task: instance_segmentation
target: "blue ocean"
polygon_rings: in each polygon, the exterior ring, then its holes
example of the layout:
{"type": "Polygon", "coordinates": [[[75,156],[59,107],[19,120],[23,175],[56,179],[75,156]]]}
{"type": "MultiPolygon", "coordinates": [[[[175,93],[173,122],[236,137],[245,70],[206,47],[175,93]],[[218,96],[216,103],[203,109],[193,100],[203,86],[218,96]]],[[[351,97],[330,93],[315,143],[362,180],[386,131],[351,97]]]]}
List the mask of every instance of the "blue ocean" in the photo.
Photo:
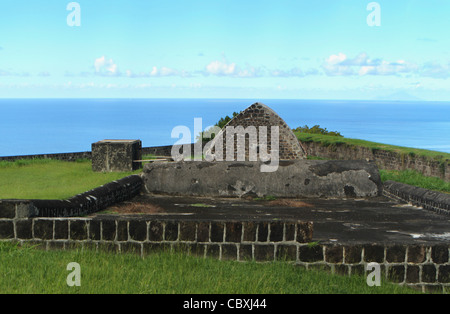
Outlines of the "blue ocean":
{"type": "Polygon", "coordinates": [[[203,128],[213,125],[222,117],[243,110],[255,102],[261,102],[269,106],[282,117],[291,128],[318,125],[331,131],[337,131],[346,137],[403,146],[427,149],[450,153],[450,102],[365,101],[323,100],[232,99],[0,99],[0,156],[87,151],[91,150],[91,143],[105,139],[141,139],[144,147],[174,144],[179,139],[171,137],[173,127],[183,125],[192,130],[192,140],[194,140],[194,118],[202,118],[203,128]]]}

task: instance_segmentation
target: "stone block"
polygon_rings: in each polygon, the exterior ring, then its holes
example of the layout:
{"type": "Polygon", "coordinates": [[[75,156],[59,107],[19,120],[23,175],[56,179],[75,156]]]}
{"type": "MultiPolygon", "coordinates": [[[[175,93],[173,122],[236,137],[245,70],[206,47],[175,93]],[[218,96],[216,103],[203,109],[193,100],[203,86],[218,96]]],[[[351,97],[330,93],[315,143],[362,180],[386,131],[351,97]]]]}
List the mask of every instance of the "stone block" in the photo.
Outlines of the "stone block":
{"type": "Polygon", "coordinates": [[[83,220],[71,220],[70,223],[70,239],[73,240],[86,240],[87,238],[87,233],[88,229],[87,222],[83,220]]]}
{"type": "Polygon", "coordinates": [[[274,259],[274,245],[270,244],[255,244],[254,247],[254,257],[256,261],[273,261],[274,259]]]}
{"type": "Polygon", "coordinates": [[[127,224],[128,226],[128,221],[124,220],[118,220],[117,223],[117,241],[127,241],[128,239],[128,229],[127,224]]]}
{"type": "Polygon", "coordinates": [[[23,219],[25,220],[20,220],[16,221],[16,237],[19,239],[32,239],[32,220],[30,219],[23,219]]]}
{"type": "Polygon", "coordinates": [[[180,241],[195,241],[196,233],[196,223],[191,221],[183,221],[185,222],[180,222],[180,241]]]}
{"type": "MultiPolygon", "coordinates": [[[[89,238],[92,240],[100,240],[101,238],[101,231],[100,227],[101,221],[97,220],[91,220],[89,224],[89,238]]],[[[55,234],[56,232],[56,224],[55,226],[55,234]]]]}
{"type": "Polygon", "coordinates": [[[253,253],[252,245],[250,244],[241,244],[239,247],[239,260],[242,261],[249,261],[253,259],[253,253]]]}
{"type": "Polygon", "coordinates": [[[297,247],[296,245],[292,245],[278,244],[276,250],[276,260],[283,261],[296,261],[297,259],[297,247]]]}
{"type": "Polygon", "coordinates": [[[220,245],[216,244],[210,244],[206,246],[206,257],[217,258],[221,257],[220,256],[220,245]]]}
{"type": "Polygon", "coordinates": [[[444,264],[448,262],[449,260],[449,247],[446,245],[437,245],[433,247],[432,248],[431,256],[433,261],[434,262],[438,264],[444,264]]]}
{"type": "Polygon", "coordinates": [[[243,236],[243,241],[248,242],[255,242],[256,240],[256,236],[257,224],[253,222],[243,222],[244,233],[243,236]]]}
{"type": "Polygon", "coordinates": [[[450,265],[441,265],[440,267],[439,265],[439,270],[438,281],[441,283],[450,283],[450,265]]]}
{"type": "Polygon", "coordinates": [[[428,283],[432,283],[436,282],[436,268],[434,264],[428,264],[422,266],[422,282],[428,283]]]}
{"type": "Polygon", "coordinates": [[[55,220],[55,227],[54,238],[57,240],[66,240],[69,238],[68,235],[69,233],[68,220],[63,219],[65,220],[55,220]]]}
{"type": "Polygon", "coordinates": [[[313,231],[313,222],[298,222],[297,225],[297,242],[302,243],[307,243],[312,241],[313,231]]]}
{"type": "Polygon", "coordinates": [[[197,242],[209,242],[209,235],[210,223],[206,222],[199,222],[198,225],[197,238],[197,242]]]}
{"type": "Polygon", "coordinates": [[[420,279],[420,268],[419,266],[411,265],[407,265],[406,272],[406,282],[409,283],[418,283],[420,279]]]}
{"type": "Polygon", "coordinates": [[[279,242],[283,241],[283,236],[284,224],[281,222],[271,222],[270,225],[270,241],[273,242],[279,242]]]}
{"type": "Polygon", "coordinates": [[[342,263],[343,261],[343,247],[341,246],[327,246],[326,249],[325,257],[326,262],[331,263],[342,263]]]}
{"type": "Polygon", "coordinates": [[[242,232],[242,223],[240,222],[227,222],[226,225],[226,229],[225,242],[234,242],[238,243],[241,242],[242,232]]]}
{"type": "Polygon", "coordinates": [[[211,225],[211,242],[223,242],[224,238],[224,223],[216,222],[212,222],[211,225]]]}
{"type": "Polygon", "coordinates": [[[380,245],[367,245],[365,246],[364,247],[364,260],[369,263],[372,262],[382,263],[384,260],[384,246],[380,245]]]}
{"type": "Polygon", "coordinates": [[[324,260],[323,251],[323,250],[322,246],[318,245],[312,246],[307,245],[305,246],[301,246],[299,249],[299,258],[301,262],[319,262],[324,260]]]}
{"type": "Polygon", "coordinates": [[[102,240],[110,241],[114,241],[116,236],[116,222],[113,220],[106,220],[102,221],[102,240]]]}
{"type": "Polygon", "coordinates": [[[408,251],[407,260],[408,263],[421,263],[425,262],[426,258],[426,247],[422,245],[414,245],[408,247],[408,251]]]}
{"type": "Polygon", "coordinates": [[[268,240],[268,231],[269,223],[268,223],[263,222],[258,224],[258,242],[267,242],[268,240]]]}
{"type": "Polygon", "coordinates": [[[14,238],[14,228],[13,221],[11,220],[9,221],[0,221],[0,239],[7,239],[14,238]]]}
{"type": "Polygon", "coordinates": [[[142,241],[146,240],[147,236],[147,225],[146,221],[130,221],[129,224],[129,229],[130,239],[138,241],[142,241]]]}
{"type": "Polygon", "coordinates": [[[34,237],[39,239],[48,240],[53,238],[53,220],[39,219],[38,219],[34,221],[34,237]]]}
{"type": "Polygon", "coordinates": [[[4,201],[0,201],[0,218],[14,218],[16,214],[16,204],[12,202],[4,201]]]}
{"type": "Polygon", "coordinates": [[[139,140],[103,140],[92,144],[92,169],[96,172],[118,172],[133,171],[142,168],[142,163],[136,160],[142,160],[142,142],[139,140]]]}
{"type": "Polygon", "coordinates": [[[222,259],[227,260],[236,260],[237,258],[237,246],[234,244],[222,244],[222,259]]]}
{"type": "Polygon", "coordinates": [[[390,280],[396,283],[401,283],[404,281],[405,275],[405,266],[401,265],[395,266],[389,266],[387,271],[389,280],[390,280]]]}
{"type": "Polygon", "coordinates": [[[152,241],[162,241],[163,237],[163,225],[161,222],[157,221],[152,221],[151,223],[150,221],[149,232],[149,240],[152,241]]]}
{"type": "Polygon", "coordinates": [[[405,260],[406,251],[406,247],[401,245],[397,245],[389,247],[386,250],[386,261],[389,263],[403,263],[405,260]]]}
{"type": "Polygon", "coordinates": [[[167,222],[165,225],[165,236],[164,240],[167,241],[176,241],[178,238],[178,223],[176,222],[167,222]]]}

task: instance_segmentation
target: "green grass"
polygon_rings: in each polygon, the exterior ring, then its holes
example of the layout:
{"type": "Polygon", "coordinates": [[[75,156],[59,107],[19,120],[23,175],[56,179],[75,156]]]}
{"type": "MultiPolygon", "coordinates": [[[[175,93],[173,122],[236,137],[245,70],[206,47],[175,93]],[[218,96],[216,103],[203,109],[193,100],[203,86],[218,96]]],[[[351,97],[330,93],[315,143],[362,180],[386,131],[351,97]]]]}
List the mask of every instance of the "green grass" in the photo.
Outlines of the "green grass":
{"type": "Polygon", "coordinates": [[[0,199],[65,199],[92,189],[107,183],[141,171],[117,173],[97,173],[92,171],[92,165],[90,160],[80,160],[76,162],[68,162],[46,159],[35,159],[33,160],[20,160],[13,162],[0,161],[0,199]]]}
{"type": "Polygon", "coordinates": [[[400,171],[388,170],[380,170],[380,175],[383,182],[389,180],[403,183],[427,189],[441,192],[450,193],[450,182],[447,182],[439,178],[433,177],[428,177],[417,171],[413,170],[404,170],[400,171]]]}
{"type": "Polygon", "coordinates": [[[194,204],[190,204],[190,206],[194,207],[205,208],[216,207],[213,205],[201,203],[196,203],[194,204]]]}
{"type": "MultiPolygon", "coordinates": [[[[410,155],[411,156],[422,156],[429,159],[443,163],[450,160],[450,154],[448,153],[427,150],[396,146],[367,141],[356,139],[352,139],[333,136],[315,134],[311,134],[296,132],[296,135],[301,142],[315,142],[320,143],[325,146],[349,145],[356,149],[360,146],[369,148],[373,150],[384,150],[398,153],[402,156],[410,155]]],[[[450,193],[450,183],[436,177],[428,177],[417,171],[413,170],[401,170],[403,171],[386,170],[380,169],[381,178],[383,182],[390,180],[428,189],[441,192],[450,193]]],[[[308,156],[308,159],[315,160],[327,159],[325,158],[313,156],[308,156]]]]}
{"type": "Polygon", "coordinates": [[[295,134],[300,141],[305,142],[316,142],[320,143],[325,146],[349,145],[355,147],[355,150],[359,146],[368,148],[374,150],[384,150],[398,153],[402,155],[421,156],[429,158],[433,160],[440,161],[450,160],[450,153],[447,153],[435,151],[420,149],[391,145],[373,142],[357,139],[346,138],[326,135],[314,134],[303,133],[299,132],[295,132],[295,134]]]}
{"type": "Polygon", "coordinates": [[[362,276],[350,276],[332,275],[325,271],[309,270],[283,262],[258,263],[254,262],[220,261],[215,259],[195,257],[177,253],[155,253],[144,258],[131,254],[116,254],[86,250],[48,251],[27,247],[22,247],[9,243],[0,243],[0,293],[27,294],[46,294],[73,293],[96,294],[120,293],[135,294],[145,293],[166,294],[289,294],[312,293],[327,294],[338,293],[361,294],[372,293],[393,294],[420,293],[416,290],[382,281],[381,287],[369,287],[366,283],[366,278],[362,276]],[[67,287],[66,278],[72,272],[66,269],[67,265],[72,262],[79,263],[81,270],[81,286],[67,287]]]}

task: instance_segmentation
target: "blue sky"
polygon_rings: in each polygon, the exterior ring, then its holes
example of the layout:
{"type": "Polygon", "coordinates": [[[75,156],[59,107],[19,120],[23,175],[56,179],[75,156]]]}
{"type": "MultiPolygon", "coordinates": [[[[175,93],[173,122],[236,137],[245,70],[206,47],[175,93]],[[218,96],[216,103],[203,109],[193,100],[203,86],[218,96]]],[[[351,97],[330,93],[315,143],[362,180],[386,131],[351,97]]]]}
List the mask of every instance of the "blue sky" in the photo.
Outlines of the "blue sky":
{"type": "Polygon", "coordinates": [[[3,0],[0,5],[0,98],[33,97],[64,97],[209,98],[232,98],[357,99],[415,99],[439,101],[450,101],[450,0],[415,0],[376,1],[380,7],[381,25],[370,27],[367,22],[369,1],[363,0],[270,0],[189,0],[78,0],[81,10],[81,26],[68,26],[66,17],[72,12],[65,9],[70,1],[56,0],[3,0]]]}

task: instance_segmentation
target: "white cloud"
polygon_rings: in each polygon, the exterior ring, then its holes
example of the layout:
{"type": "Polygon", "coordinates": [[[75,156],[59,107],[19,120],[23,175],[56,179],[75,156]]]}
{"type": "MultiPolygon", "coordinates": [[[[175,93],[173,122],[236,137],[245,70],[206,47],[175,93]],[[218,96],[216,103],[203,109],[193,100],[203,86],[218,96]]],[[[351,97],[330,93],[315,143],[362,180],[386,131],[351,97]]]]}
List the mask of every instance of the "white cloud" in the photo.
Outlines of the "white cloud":
{"type": "Polygon", "coordinates": [[[257,67],[246,64],[244,68],[239,66],[233,62],[232,63],[225,61],[220,61],[216,60],[211,62],[207,64],[204,71],[199,73],[208,76],[208,75],[223,76],[242,78],[252,78],[264,76],[265,70],[261,67],[257,67]]]}
{"type": "Polygon", "coordinates": [[[112,59],[108,59],[104,56],[101,57],[96,59],[95,60],[94,64],[95,70],[95,72],[100,75],[114,76],[119,75],[118,68],[117,64],[114,63],[112,59]]]}
{"type": "Polygon", "coordinates": [[[422,66],[420,70],[420,74],[421,76],[434,78],[441,79],[446,79],[450,77],[450,62],[447,64],[442,64],[435,62],[427,62],[422,66]]]}
{"type": "Polygon", "coordinates": [[[237,74],[237,67],[235,63],[229,63],[222,61],[213,61],[206,66],[206,73],[209,74],[221,76],[233,76],[237,74]]]}
{"type": "Polygon", "coordinates": [[[333,55],[329,56],[326,60],[326,63],[330,65],[335,65],[339,64],[343,62],[347,59],[347,56],[345,54],[341,53],[337,54],[339,55],[333,55]]]}
{"type": "Polygon", "coordinates": [[[305,76],[305,73],[298,67],[294,67],[294,68],[287,70],[283,70],[279,69],[273,70],[270,71],[270,75],[274,77],[301,77],[305,76]]]}
{"type": "Polygon", "coordinates": [[[367,53],[364,52],[359,54],[354,58],[348,58],[345,54],[341,53],[337,55],[332,55],[326,59],[322,67],[326,75],[333,76],[357,75],[361,76],[368,75],[398,75],[406,73],[412,73],[417,71],[418,67],[416,64],[408,62],[404,60],[400,60],[393,62],[387,61],[380,59],[370,59],[367,53]]]}
{"type": "Polygon", "coordinates": [[[146,72],[135,73],[130,70],[125,71],[127,77],[134,78],[155,77],[177,76],[185,77],[187,76],[191,76],[191,74],[190,73],[183,70],[181,71],[171,68],[167,67],[163,67],[165,66],[159,68],[155,66],[153,66],[151,70],[152,71],[146,72]]]}

